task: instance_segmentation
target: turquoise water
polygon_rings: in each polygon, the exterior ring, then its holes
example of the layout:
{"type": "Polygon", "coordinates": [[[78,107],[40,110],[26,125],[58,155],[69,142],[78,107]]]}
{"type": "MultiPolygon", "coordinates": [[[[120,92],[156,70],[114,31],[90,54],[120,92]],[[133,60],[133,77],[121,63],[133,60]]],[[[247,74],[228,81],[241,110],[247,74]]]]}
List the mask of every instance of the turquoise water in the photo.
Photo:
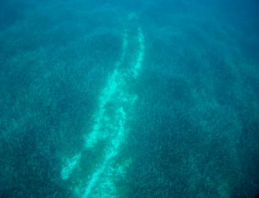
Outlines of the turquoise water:
{"type": "Polygon", "coordinates": [[[8,0],[0,4],[0,198],[197,198],[255,198],[259,192],[259,11],[259,4],[255,1],[248,1],[158,0],[143,1],[129,0],[125,1],[111,0],[71,0],[37,1],[8,0]]]}

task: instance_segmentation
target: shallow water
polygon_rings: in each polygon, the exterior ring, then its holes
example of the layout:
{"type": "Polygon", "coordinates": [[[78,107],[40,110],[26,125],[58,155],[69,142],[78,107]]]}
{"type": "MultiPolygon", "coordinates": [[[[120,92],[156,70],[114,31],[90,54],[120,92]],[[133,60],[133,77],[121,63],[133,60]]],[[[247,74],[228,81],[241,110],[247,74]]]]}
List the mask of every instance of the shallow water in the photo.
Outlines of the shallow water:
{"type": "Polygon", "coordinates": [[[72,0],[37,1],[10,0],[0,3],[0,184],[0,197],[7,198],[142,198],[187,198],[192,197],[203,198],[254,198],[259,192],[259,30],[258,3],[254,1],[222,1],[184,0],[114,1],[98,0],[94,1],[72,0]]]}

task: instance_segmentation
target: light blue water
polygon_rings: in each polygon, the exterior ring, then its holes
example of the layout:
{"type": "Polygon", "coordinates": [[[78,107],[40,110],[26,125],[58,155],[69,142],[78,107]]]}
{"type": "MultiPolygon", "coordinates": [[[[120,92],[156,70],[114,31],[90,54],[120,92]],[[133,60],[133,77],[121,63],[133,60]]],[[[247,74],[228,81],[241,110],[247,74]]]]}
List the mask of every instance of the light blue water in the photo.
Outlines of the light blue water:
{"type": "Polygon", "coordinates": [[[142,1],[68,0],[64,1],[11,0],[0,3],[0,182],[0,198],[169,198],[254,198],[259,192],[259,30],[258,3],[254,1],[244,1],[160,0],[142,1]]]}

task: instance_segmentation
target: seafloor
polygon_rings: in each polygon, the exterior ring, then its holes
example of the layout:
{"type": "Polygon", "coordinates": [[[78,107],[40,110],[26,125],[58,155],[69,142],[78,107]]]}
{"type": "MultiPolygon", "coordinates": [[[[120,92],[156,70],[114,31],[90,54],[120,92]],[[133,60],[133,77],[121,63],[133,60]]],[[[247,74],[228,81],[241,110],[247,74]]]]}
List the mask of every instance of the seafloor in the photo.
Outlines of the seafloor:
{"type": "Polygon", "coordinates": [[[211,4],[200,1],[124,1],[97,1],[69,0],[65,1],[9,0],[0,3],[0,198],[253,198],[259,191],[259,25],[256,5],[237,1],[234,5],[229,1],[211,4]]]}

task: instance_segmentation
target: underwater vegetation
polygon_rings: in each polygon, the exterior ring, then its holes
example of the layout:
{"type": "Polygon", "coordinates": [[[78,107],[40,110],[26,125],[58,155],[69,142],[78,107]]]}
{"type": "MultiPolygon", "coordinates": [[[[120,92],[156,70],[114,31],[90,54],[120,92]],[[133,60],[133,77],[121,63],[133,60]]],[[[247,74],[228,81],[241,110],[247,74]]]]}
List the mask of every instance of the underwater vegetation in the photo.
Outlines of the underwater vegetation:
{"type": "Polygon", "coordinates": [[[259,190],[259,32],[258,2],[253,1],[208,1],[198,0],[124,1],[113,1],[99,0],[95,1],[71,0],[62,1],[11,0],[0,3],[0,198],[184,198],[252,198],[258,196],[259,190]]]}

